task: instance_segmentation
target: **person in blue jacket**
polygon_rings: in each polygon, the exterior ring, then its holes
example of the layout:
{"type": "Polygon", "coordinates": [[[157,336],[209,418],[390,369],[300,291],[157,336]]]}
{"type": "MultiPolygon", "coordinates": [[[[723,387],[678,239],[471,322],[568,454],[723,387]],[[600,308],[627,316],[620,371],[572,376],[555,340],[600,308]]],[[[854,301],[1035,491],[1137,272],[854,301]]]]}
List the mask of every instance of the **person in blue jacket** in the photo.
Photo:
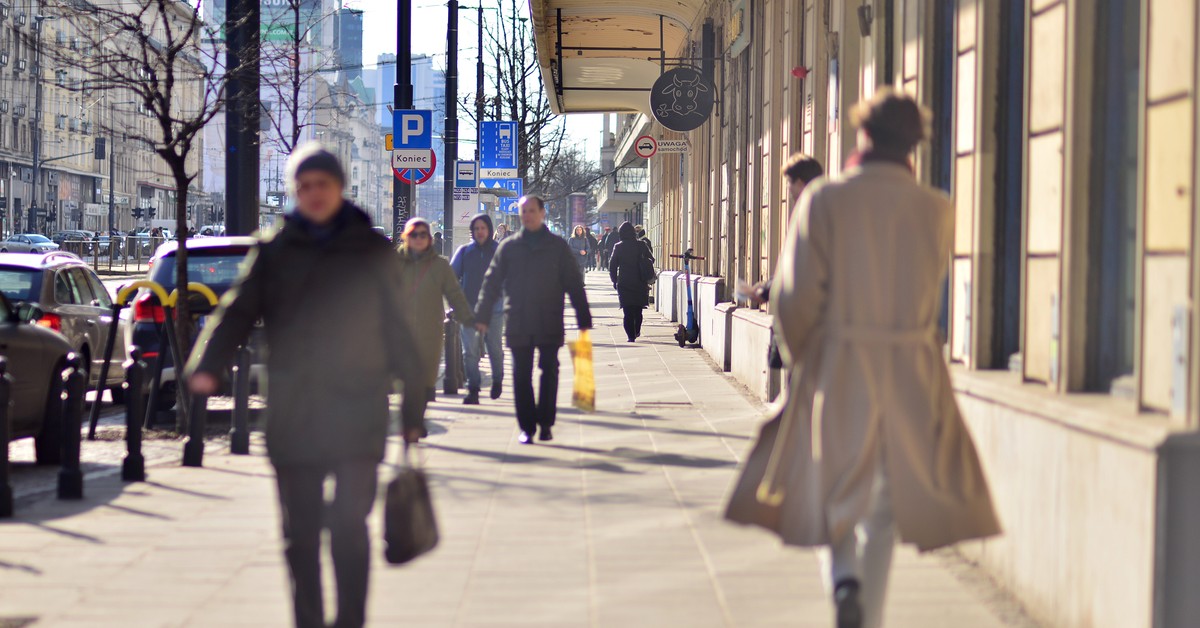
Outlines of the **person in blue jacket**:
{"type": "MultiPolygon", "coordinates": [[[[501,344],[503,335],[503,300],[497,300],[489,329],[485,334],[481,334],[472,326],[462,326],[462,342],[468,393],[462,402],[467,405],[478,405],[482,379],[479,367],[483,345],[486,345],[492,369],[492,381],[490,396],[494,400],[501,396],[504,370],[504,356],[501,344]]],[[[451,265],[472,308],[476,305],[485,274],[499,245],[495,240],[492,220],[487,214],[480,214],[471,219],[470,228],[473,241],[458,248],[451,259],[451,265]]]]}

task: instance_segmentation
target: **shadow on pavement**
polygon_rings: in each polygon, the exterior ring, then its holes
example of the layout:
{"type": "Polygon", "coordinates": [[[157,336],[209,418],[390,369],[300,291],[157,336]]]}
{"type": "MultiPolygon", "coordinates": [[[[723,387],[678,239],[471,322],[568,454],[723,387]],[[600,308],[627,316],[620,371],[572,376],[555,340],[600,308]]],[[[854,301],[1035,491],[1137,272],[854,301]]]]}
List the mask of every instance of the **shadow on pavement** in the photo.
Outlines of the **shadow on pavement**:
{"type": "MultiPolygon", "coordinates": [[[[689,430],[676,428],[658,427],[647,427],[639,425],[618,423],[609,421],[599,421],[581,417],[569,420],[567,422],[573,421],[588,426],[602,427],[616,430],[627,431],[639,430],[687,436],[696,436],[713,437],[742,440],[749,440],[750,436],[727,434],[709,431],[689,430]]],[[[636,415],[637,419],[658,419],[659,417],[636,415]]]]}

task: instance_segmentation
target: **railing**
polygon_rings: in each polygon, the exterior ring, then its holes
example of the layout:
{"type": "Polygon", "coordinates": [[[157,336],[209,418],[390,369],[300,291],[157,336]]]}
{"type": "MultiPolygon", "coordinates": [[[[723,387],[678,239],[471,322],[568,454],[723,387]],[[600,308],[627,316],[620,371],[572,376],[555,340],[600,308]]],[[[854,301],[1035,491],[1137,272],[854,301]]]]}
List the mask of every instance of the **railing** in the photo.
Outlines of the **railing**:
{"type": "Polygon", "coordinates": [[[113,236],[106,240],[66,240],[60,243],[60,250],[74,254],[97,270],[132,272],[146,270],[150,260],[159,246],[168,240],[164,237],[113,236]]]}
{"type": "Polygon", "coordinates": [[[618,168],[613,175],[616,193],[637,193],[644,194],[648,193],[648,187],[649,181],[647,168],[618,168]]]}

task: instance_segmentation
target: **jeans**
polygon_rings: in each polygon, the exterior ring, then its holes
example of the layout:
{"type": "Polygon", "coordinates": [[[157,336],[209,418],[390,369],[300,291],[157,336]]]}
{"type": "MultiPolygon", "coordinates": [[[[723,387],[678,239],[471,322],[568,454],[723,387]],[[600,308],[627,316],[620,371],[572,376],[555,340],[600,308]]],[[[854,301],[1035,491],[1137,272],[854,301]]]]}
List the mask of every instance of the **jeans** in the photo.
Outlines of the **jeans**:
{"type": "MultiPolygon", "coordinates": [[[[463,326],[462,327],[462,342],[467,389],[478,392],[481,387],[481,373],[479,367],[481,355],[478,331],[472,326],[463,326]]],[[[503,382],[504,366],[504,359],[502,345],[504,318],[502,314],[497,314],[493,317],[487,333],[484,338],[491,367],[493,385],[503,382]]]]}
{"type": "Polygon", "coordinates": [[[860,586],[860,599],[864,614],[863,628],[879,628],[882,624],[883,614],[896,534],[887,477],[882,457],[877,464],[877,471],[873,481],[867,513],[841,541],[821,551],[819,555],[827,580],[827,589],[832,592],[837,583],[852,578],[858,581],[860,586]]]}
{"type": "Polygon", "coordinates": [[[633,340],[641,335],[641,329],[643,322],[643,309],[640,305],[636,307],[629,307],[623,308],[624,316],[623,322],[625,331],[629,339],[633,340]]]}
{"type": "Polygon", "coordinates": [[[550,427],[554,425],[556,416],[559,369],[558,354],[560,349],[559,345],[530,346],[510,347],[513,361],[513,372],[512,377],[517,418],[521,430],[531,435],[535,433],[538,426],[550,427]],[[536,403],[533,388],[534,348],[538,351],[538,366],[541,371],[540,387],[536,403]]]}
{"type": "Polygon", "coordinates": [[[370,460],[343,462],[332,467],[310,466],[288,466],[276,468],[286,558],[289,566],[294,603],[295,623],[299,628],[326,627],[323,606],[320,561],[322,529],[327,527],[330,531],[332,556],[336,581],[338,610],[335,628],[359,628],[365,624],[370,560],[370,545],[366,520],[376,499],[377,483],[377,462],[370,460]],[[334,476],[336,487],[332,503],[326,503],[324,493],[325,479],[330,475],[334,476]]]}

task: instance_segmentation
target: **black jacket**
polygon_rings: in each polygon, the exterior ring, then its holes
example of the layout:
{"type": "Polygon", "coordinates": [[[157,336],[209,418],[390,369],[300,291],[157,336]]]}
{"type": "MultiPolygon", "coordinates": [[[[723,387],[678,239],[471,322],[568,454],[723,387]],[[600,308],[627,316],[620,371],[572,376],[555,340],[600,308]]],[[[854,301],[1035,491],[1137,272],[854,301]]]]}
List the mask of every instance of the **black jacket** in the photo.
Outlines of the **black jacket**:
{"type": "Polygon", "coordinates": [[[491,218],[485,214],[480,214],[471,220],[472,239],[474,226],[477,221],[483,221],[489,229],[488,239],[481,245],[474,241],[459,247],[452,257],[450,264],[461,286],[469,304],[474,307],[478,299],[485,274],[500,244],[493,239],[494,233],[491,218]]]}
{"type": "Polygon", "coordinates": [[[636,308],[648,306],[649,285],[642,275],[643,265],[653,266],[653,259],[644,244],[637,239],[633,226],[627,222],[619,227],[620,239],[614,248],[609,264],[610,277],[618,293],[621,308],[636,308]]]}
{"type": "Polygon", "coordinates": [[[246,341],[257,320],[263,320],[269,353],[267,365],[269,382],[266,433],[267,452],[275,465],[329,465],[350,460],[381,460],[384,454],[389,415],[388,397],[397,378],[418,382],[419,369],[413,337],[403,315],[404,289],[399,259],[386,238],[373,231],[367,214],[347,202],[332,226],[319,229],[292,214],[279,229],[265,235],[249,255],[238,280],[223,297],[215,314],[200,336],[185,373],[203,372],[219,374],[228,368],[237,347],[246,341]]]}
{"type": "Polygon", "coordinates": [[[578,327],[582,329],[592,328],[592,321],[582,274],[567,242],[544,227],[534,233],[524,229],[502,241],[485,276],[480,298],[476,305],[476,321],[486,324],[490,323],[495,305],[503,292],[505,299],[505,336],[510,346],[562,345],[565,339],[564,308],[564,295],[568,295],[575,311],[578,327]]]}

